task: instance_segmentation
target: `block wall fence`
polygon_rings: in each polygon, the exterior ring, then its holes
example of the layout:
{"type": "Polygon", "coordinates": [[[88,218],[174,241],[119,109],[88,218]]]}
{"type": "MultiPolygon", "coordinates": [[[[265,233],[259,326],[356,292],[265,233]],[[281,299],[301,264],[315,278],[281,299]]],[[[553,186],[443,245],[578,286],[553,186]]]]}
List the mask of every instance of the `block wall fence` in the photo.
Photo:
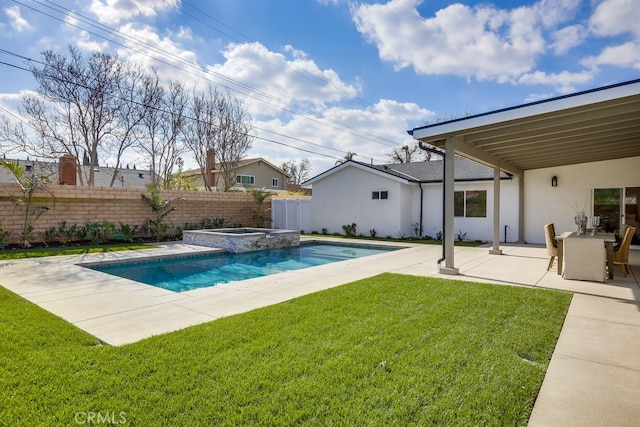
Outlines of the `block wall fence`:
{"type": "MultiPolygon", "coordinates": [[[[32,204],[46,206],[52,209],[39,217],[34,224],[34,232],[43,232],[65,220],[68,225],[76,224],[81,226],[88,222],[97,222],[108,221],[117,224],[121,222],[132,226],[136,225],[141,226],[155,217],[147,201],[142,198],[142,193],[149,195],[148,190],[104,187],[87,187],[56,185],[50,185],[47,190],[52,193],[40,192],[34,196],[32,204]]],[[[183,227],[187,223],[198,223],[204,218],[225,218],[227,226],[241,225],[247,227],[256,227],[253,198],[250,193],[238,192],[215,192],[162,190],[161,197],[165,200],[177,198],[185,199],[174,201],[172,205],[178,208],[166,217],[165,222],[170,225],[183,227]]],[[[2,183],[0,187],[0,227],[13,232],[9,240],[16,241],[21,232],[23,224],[23,208],[14,204],[12,196],[22,196],[19,185],[11,183],[2,183]]],[[[263,204],[263,209],[268,209],[271,205],[269,197],[263,204]]]]}

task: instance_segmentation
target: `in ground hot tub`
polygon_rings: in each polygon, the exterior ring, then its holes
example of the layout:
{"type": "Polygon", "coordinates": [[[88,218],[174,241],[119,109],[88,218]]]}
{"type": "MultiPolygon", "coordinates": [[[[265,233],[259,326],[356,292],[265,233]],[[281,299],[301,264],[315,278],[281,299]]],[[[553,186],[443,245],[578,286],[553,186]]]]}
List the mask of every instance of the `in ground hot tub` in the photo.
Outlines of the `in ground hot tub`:
{"type": "Polygon", "coordinates": [[[221,248],[234,253],[245,252],[266,249],[278,248],[294,246],[299,246],[300,242],[300,230],[289,230],[254,228],[223,228],[221,229],[183,230],[183,243],[188,244],[221,248]]]}

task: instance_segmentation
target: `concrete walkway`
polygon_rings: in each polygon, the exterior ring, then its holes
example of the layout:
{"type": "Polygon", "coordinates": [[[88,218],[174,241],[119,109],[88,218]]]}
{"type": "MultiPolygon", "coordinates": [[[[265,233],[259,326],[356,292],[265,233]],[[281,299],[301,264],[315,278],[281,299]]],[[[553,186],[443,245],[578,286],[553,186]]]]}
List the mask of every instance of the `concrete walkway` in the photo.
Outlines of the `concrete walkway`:
{"type": "Polygon", "coordinates": [[[283,301],[385,272],[390,272],[462,280],[563,290],[575,294],[530,420],[529,426],[640,426],[640,288],[637,275],[640,271],[640,251],[631,251],[631,274],[624,279],[619,268],[615,269],[615,278],[604,284],[564,280],[554,271],[546,271],[548,260],[544,246],[516,245],[503,246],[503,256],[489,255],[488,248],[456,248],[455,259],[461,274],[456,276],[438,275],[436,262],[441,253],[440,247],[428,245],[410,245],[405,249],[388,253],[202,289],[177,293],[104,274],[78,265],[127,258],[202,252],[206,248],[177,244],[167,244],[153,250],[0,261],[0,284],[111,345],[121,345],[283,301]]]}

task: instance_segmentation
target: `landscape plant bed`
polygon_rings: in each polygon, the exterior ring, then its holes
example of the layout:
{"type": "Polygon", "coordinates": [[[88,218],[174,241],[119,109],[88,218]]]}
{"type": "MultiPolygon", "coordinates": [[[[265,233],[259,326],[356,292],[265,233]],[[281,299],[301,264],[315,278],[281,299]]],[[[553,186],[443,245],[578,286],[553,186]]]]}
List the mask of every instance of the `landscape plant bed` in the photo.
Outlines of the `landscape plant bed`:
{"type": "MultiPolygon", "coordinates": [[[[326,238],[343,238],[364,240],[373,241],[399,242],[435,245],[442,246],[442,240],[438,240],[430,238],[415,238],[411,237],[399,238],[393,238],[385,237],[385,238],[361,236],[349,236],[329,234],[313,233],[304,233],[303,236],[326,238]]],[[[487,243],[479,240],[471,241],[459,241],[455,240],[454,246],[477,247],[487,243]]]]}
{"type": "Polygon", "coordinates": [[[0,418],[5,425],[20,425],[27,419],[33,425],[72,425],[92,414],[128,425],[294,425],[526,425],[569,306],[571,294],[554,291],[390,274],[384,274],[317,293],[121,347],[102,346],[95,338],[0,287],[0,368],[0,418]]]}

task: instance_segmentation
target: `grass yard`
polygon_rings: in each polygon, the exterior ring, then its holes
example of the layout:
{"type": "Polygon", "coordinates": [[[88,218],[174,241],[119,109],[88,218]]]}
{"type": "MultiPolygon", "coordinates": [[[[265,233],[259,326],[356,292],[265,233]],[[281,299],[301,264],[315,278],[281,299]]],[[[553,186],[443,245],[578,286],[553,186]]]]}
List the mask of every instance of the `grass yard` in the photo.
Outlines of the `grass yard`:
{"type": "Polygon", "coordinates": [[[93,337],[0,287],[0,425],[75,425],[91,416],[114,423],[143,426],[166,425],[262,425],[377,426],[440,425],[463,426],[492,425],[526,425],[565,317],[572,295],[559,292],[391,274],[385,274],[296,299],[121,347],[101,346],[93,337]]]}
{"type": "Polygon", "coordinates": [[[128,243],[118,243],[116,244],[90,245],[76,246],[72,245],[63,247],[50,247],[19,249],[13,249],[0,251],[0,260],[17,259],[40,257],[83,254],[90,253],[96,253],[122,251],[145,249],[154,249],[156,246],[144,244],[128,243]]]}

